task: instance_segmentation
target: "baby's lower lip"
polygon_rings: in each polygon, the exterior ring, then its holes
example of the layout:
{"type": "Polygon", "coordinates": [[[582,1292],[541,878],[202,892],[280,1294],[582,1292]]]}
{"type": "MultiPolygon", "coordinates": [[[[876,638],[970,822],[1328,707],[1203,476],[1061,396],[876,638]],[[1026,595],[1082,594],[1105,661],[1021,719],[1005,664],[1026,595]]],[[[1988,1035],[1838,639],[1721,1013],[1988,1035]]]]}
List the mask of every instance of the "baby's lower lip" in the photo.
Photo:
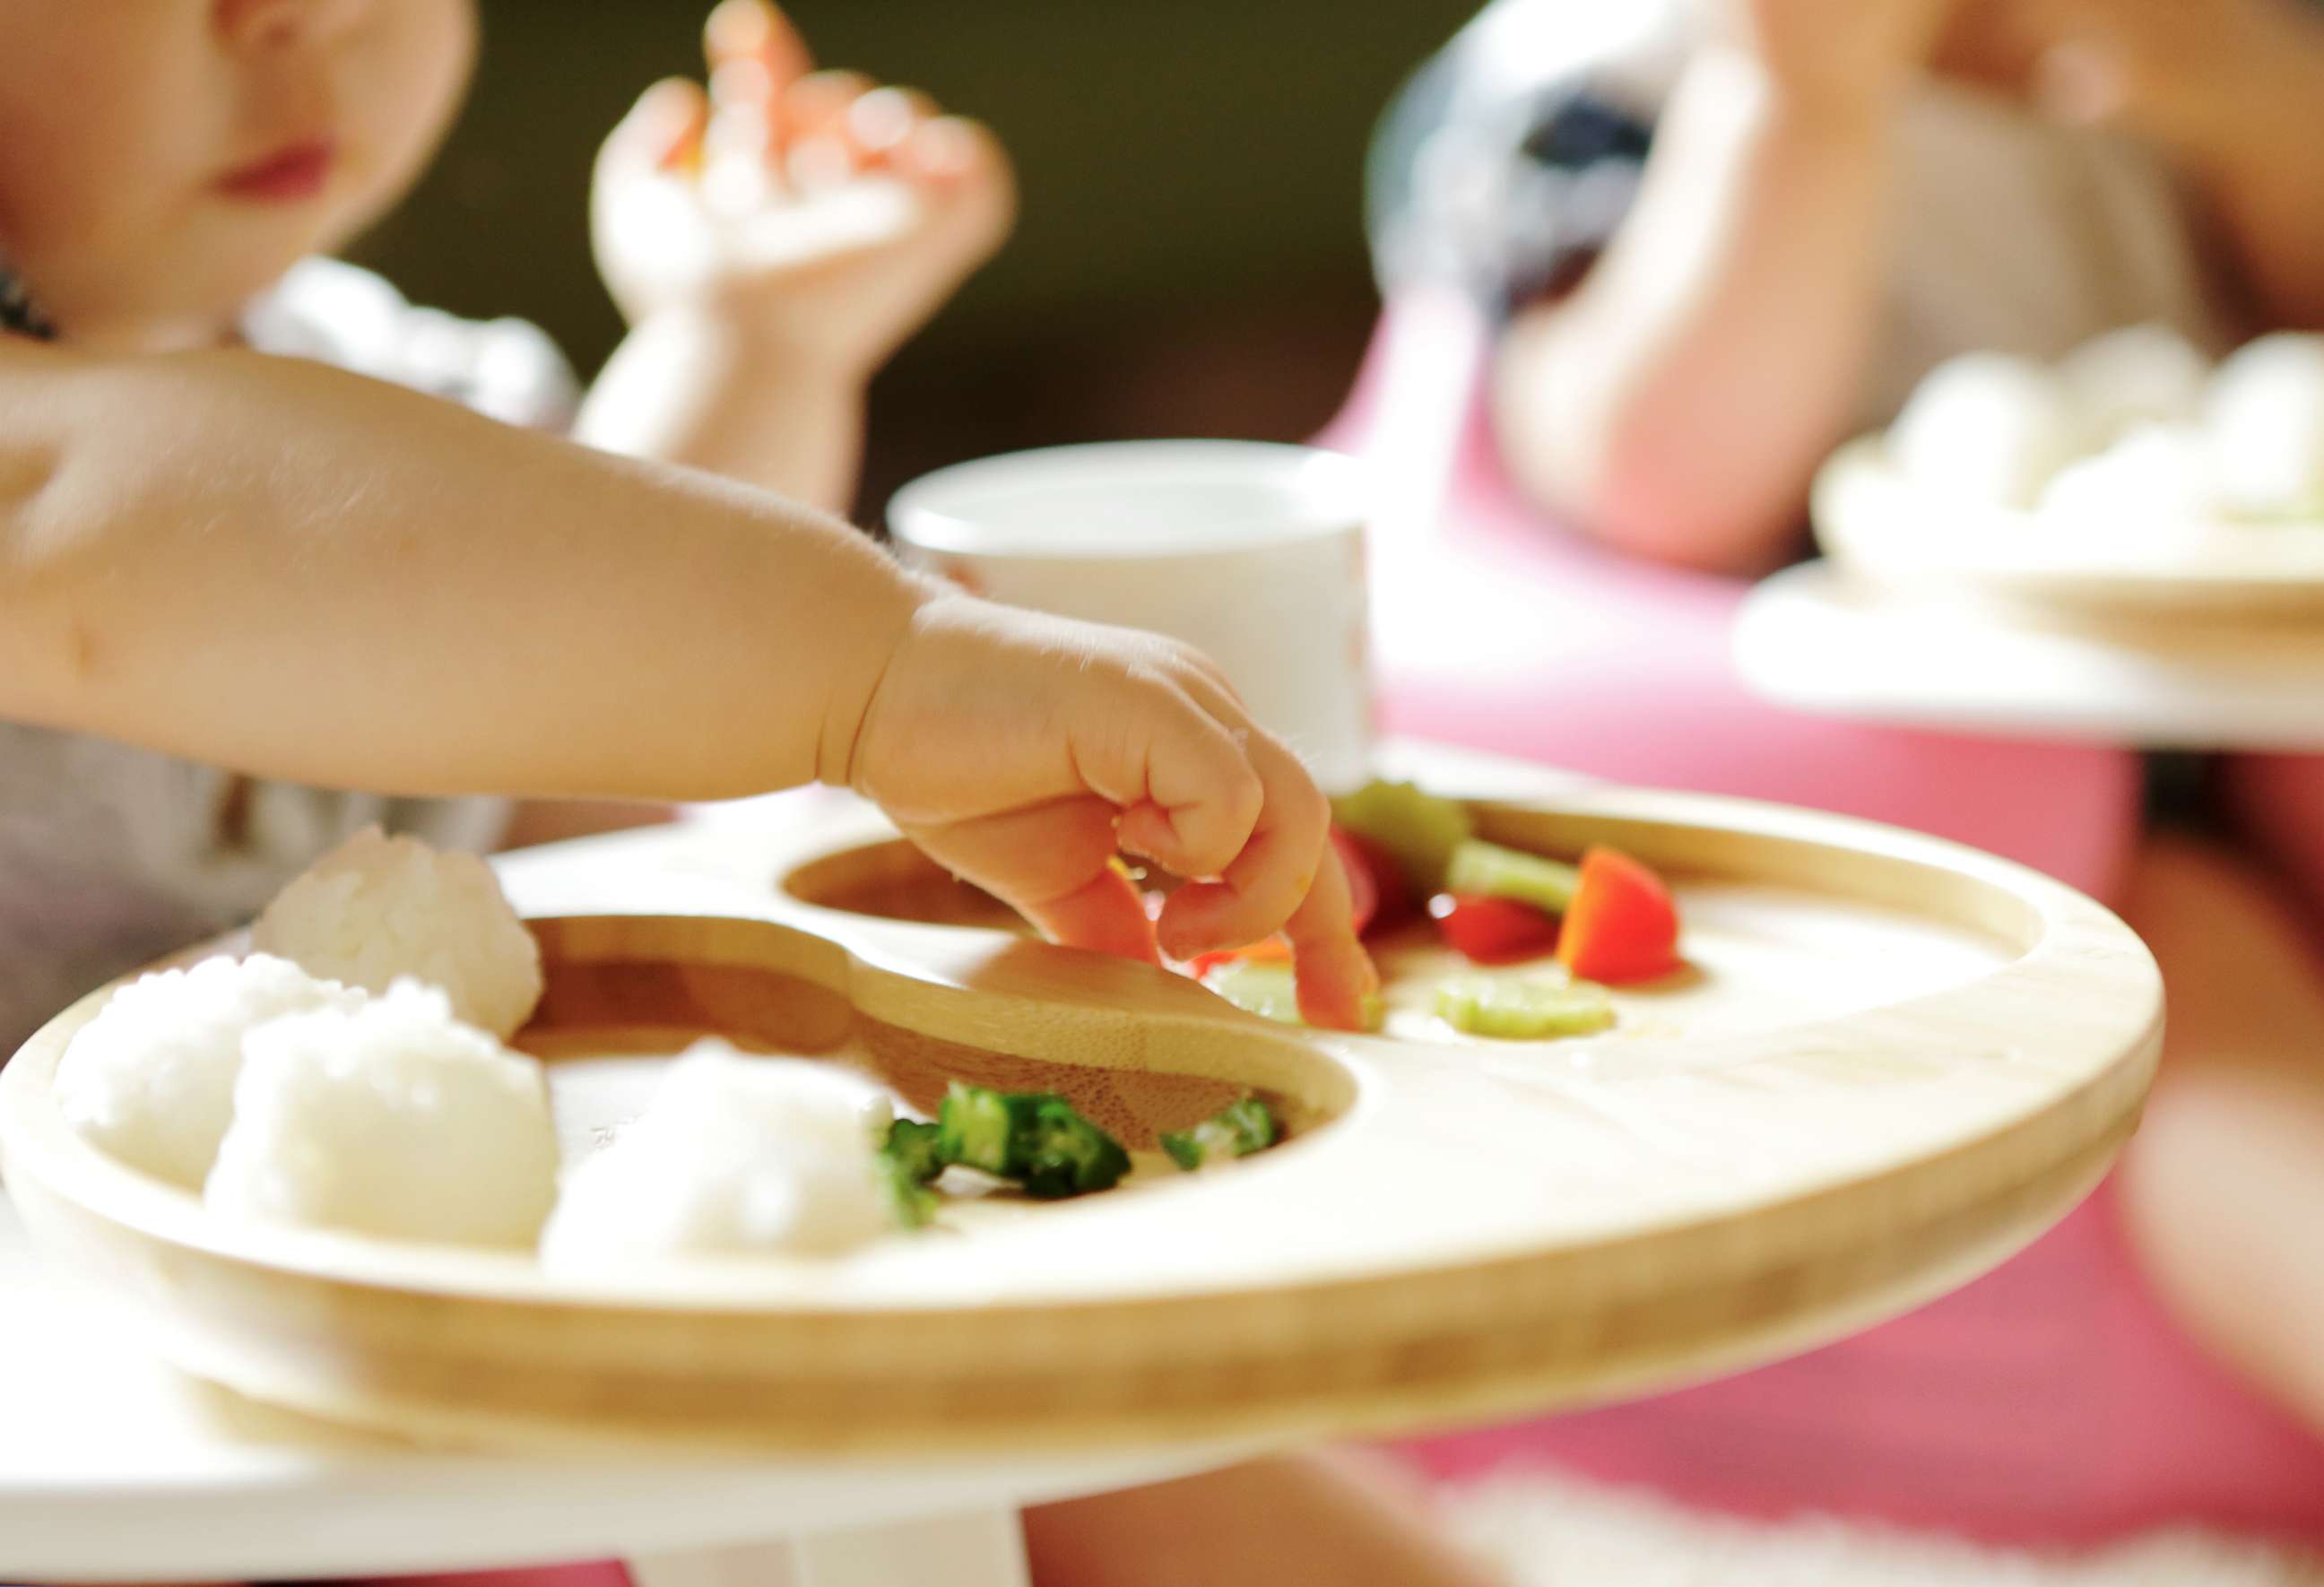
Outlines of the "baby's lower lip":
{"type": "Polygon", "coordinates": [[[318,141],[288,148],[220,178],[217,189],[232,198],[257,201],[291,201],[314,198],[327,188],[337,156],[336,147],[327,141],[318,141]]]}

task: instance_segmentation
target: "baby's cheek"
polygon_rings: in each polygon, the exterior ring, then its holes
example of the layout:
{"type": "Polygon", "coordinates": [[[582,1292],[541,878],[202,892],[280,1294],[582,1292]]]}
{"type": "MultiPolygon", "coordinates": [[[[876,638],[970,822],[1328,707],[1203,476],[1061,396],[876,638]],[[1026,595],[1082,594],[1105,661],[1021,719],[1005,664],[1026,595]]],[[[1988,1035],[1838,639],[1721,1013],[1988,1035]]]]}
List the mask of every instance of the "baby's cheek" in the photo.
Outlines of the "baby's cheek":
{"type": "Polygon", "coordinates": [[[89,5],[71,0],[26,0],[5,11],[9,47],[0,50],[0,243],[28,270],[44,256],[72,260],[113,240],[131,239],[183,187],[225,112],[224,96],[208,80],[198,32],[172,26],[165,14],[200,10],[188,0],[160,5],[89,5]]]}
{"type": "Polygon", "coordinates": [[[372,0],[361,23],[347,35],[335,65],[335,88],[342,113],[355,124],[341,130],[355,149],[363,191],[355,198],[356,226],[367,224],[399,201],[414,183],[447,134],[470,81],[477,49],[475,18],[472,0],[372,0]]]}

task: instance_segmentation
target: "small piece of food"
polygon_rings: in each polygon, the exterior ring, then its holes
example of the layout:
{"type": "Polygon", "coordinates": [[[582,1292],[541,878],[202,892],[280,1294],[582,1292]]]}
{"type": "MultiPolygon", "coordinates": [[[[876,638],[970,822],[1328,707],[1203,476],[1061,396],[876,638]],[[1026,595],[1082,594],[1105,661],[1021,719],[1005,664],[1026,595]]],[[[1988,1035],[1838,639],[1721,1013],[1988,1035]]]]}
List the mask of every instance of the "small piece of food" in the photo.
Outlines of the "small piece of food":
{"type": "Polygon", "coordinates": [[[392,1238],[494,1246],[530,1245],[555,1198],[558,1153],[542,1071],[537,1061],[507,1050],[487,1034],[456,1021],[442,992],[407,980],[353,1009],[328,1008],[277,1018],[247,1032],[232,1116],[205,1187],[208,1204],[217,1213],[263,1223],[337,1230],[392,1238]]]}
{"type": "Polygon", "coordinates": [[[1236,1007],[1268,1019],[1296,1025],[1303,1023],[1297,1008],[1296,979],[1287,961],[1231,960],[1208,969],[1201,977],[1203,984],[1236,1007]]]}
{"type": "Polygon", "coordinates": [[[1241,947],[1205,952],[1186,962],[1186,972],[1198,980],[1205,980],[1215,970],[1225,965],[1240,963],[1263,964],[1275,963],[1288,964],[1293,957],[1287,939],[1277,935],[1241,947]]]}
{"type": "Polygon", "coordinates": [[[1158,1141],[1164,1150],[1181,1169],[1192,1172],[1227,1159],[1250,1155],[1272,1146],[1278,1138],[1278,1128],[1273,1114],[1263,1102],[1255,1097],[1240,1100],[1186,1131],[1161,1133],[1158,1141]]]}
{"type": "MultiPolygon", "coordinates": [[[[1212,968],[1201,977],[1204,985],[1239,1009],[1286,1024],[1304,1025],[1297,1003],[1296,978],[1290,963],[1280,960],[1236,959],[1212,968]]],[[[1384,1020],[1385,1009],[1377,993],[1368,998],[1361,1010],[1364,1031],[1377,1031],[1384,1020]]]]}
{"type": "Polygon", "coordinates": [[[2009,508],[2033,508],[2049,480],[2085,449],[2080,415],[2063,381],[2052,371],[2030,360],[1995,353],[1976,353],[1949,360],[1923,379],[1888,432],[1886,445],[1891,463],[1915,486],[1958,500],[2009,508]]]}
{"type": "Polygon", "coordinates": [[[327,1008],[352,1009],[364,1001],[361,992],[313,977],[288,960],[255,954],[245,960],[213,957],[189,968],[146,975],[117,991],[73,1039],[59,1063],[54,1081],[55,1098],[67,1121],[91,1143],[127,1165],[189,1190],[200,1190],[230,1124],[245,1033],[281,1016],[327,1008]]]}
{"type": "Polygon", "coordinates": [[[1517,900],[1478,894],[1444,893],[1431,899],[1429,911],[1444,940],[1474,964],[1491,966],[1544,958],[1554,952],[1560,933],[1559,918],[1534,905],[1517,900]]]}
{"type": "Polygon", "coordinates": [[[1680,925],[1674,899],[1665,882],[1646,865],[1615,850],[1601,847],[1587,850],[1581,862],[1579,885],[1564,917],[1557,952],[1560,962],[1576,977],[1617,985],[1660,978],[1682,967],[1676,946],[1680,925]]]}
{"type": "Polygon", "coordinates": [[[897,1225],[906,1230],[918,1230],[934,1222],[940,1210],[940,1199],[928,1184],[915,1177],[909,1168],[893,1155],[883,1151],[875,1155],[875,1170],[889,1195],[891,1213],[897,1225]]]}
{"type": "Polygon", "coordinates": [[[569,1271],[602,1270],[709,1256],[787,1253],[822,1256],[845,1252],[897,1228],[923,1222],[934,1201],[881,1144],[892,1140],[892,1101],[881,1088],[853,1072],[817,1060],[745,1056],[715,1040],[698,1043],[672,1064],[647,1111],[618,1133],[611,1146],[571,1169],[541,1240],[541,1259],[549,1268],[569,1271]]]}
{"type": "Polygon", "coordinates": [[[2324,516],[2324,335],[2282,332],[2261,337],[2230,355],[2215,373],[2206,401],[2205,425],[2210,483],[2233,513],[2260,519],[2324,516]]]}
{"type": "Polygon", "coordinates": [[[938,1177],[945,1166],[940,1145],[941,1129],[936,1122],[898,1118],[890,1123],[884,1149],[914,1183],[925,1185],[938,1177]]]}
{"type": "Polygon", "coordinates": [[[922,1227],[935,1219],[939,1201],[930,1187],[945,1167],[941,1152],[939,1126],[936,1122],[898,1118],[891,1122],[880,1158],[882,1171],[887,1176],[898,1222],[908,1230],[922,1227]]]}
{"type": "Polygon", "coordinates": [[[1521,900],[1553,914],[1562,914],[1570,907],[1581,878],[1574,867],[1538,855],[1472,838],[1454,850],[1444,879],[1443,890],[1454,894],[1481,895],[1521,900]]]}
{"type": "Polygon", "coordinates": [[[1130,1168],[1129,1154],[1111,1136],[1079,1114],[1064,1098],[1046,1093],[1008,1093],[954,1083],[940,1106],[936,1122],[939,1154],[945,1163],[960,1165],[1015,1182],[1029,1195],[1041,1199],[1062,1199],[1111,1188],[1130,1168]]]}
{"type": "Polygon", "coordinates": [[[1447,983],[1437,990],[1436,1013],[1464,1033],[1502,1039],[1533,1040],[1594,1034],[1615,1024],[1615,1010],[1602,987],[1527,975],[1524,976],[1471,976],[1447,983]]]}
{"type": "Polygon", "coordinates": [[[327,854],[281,891],[252,928],[254,948],[293,961],[311,973],[380,993],[397,979],[408,977],[444,990],[457,1018],[505,1040],[526,1023],[545,987],[538,946],[508,902],[488,864],[474,854],[437,851],[419,840],[367,828],[327,854]]]}
{"type": "Polygon", "coordinates": [[[2184,336],[2165,325],[2148,323],[2104,333],[2083,344],[2059,362],[2058,372],[2076,411],[2084,434],[2093,445],[2107,446],[2135,429],[2149,425],[2178,426],[2193,420],[2200,413],[2211,365],[2207,355],[2184,336]]]}
{"type": "Polygon", "coordinates": [[[1440,890],[1455,847],[1473,835],[1474,822],[1464,804],[1428,795],[1409,783],[1377,781],[1332,802],[1335,825],[1370,845],[1396,867],[1413,897],[1424,898],[1440,890]]]}
{"type": "Polygon", "coordinates": [[[2204,439],[2200,432],[2185,426],[2146,424],[2133,428],[2106,451],[2073,463],[2052,479],[2042,496],[2041,512],[2053,519],[2075,521],[2098,530],[2167,528],[2208,521],[2221,516],[2222,504],[2211,488],[2204,439]]]}

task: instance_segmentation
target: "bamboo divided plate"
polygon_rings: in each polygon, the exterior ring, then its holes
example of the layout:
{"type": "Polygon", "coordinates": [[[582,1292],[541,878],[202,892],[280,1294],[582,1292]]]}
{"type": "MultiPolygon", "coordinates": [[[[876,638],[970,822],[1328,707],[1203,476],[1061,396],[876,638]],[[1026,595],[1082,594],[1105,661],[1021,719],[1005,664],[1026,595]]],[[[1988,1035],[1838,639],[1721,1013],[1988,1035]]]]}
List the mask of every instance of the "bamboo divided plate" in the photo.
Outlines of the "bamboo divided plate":
{"type": "Polygon", "coordinates": [[[2271,524],[2199,522],[2171,529],[2110,529],[2055,521],[2035,512],[1950,501],[1906,481],[1885,458],[1877,436],[1843,447],[1821,469],[1813,490],[1812,514],[1818,544],[1835,562],[1881,585],[1922,593],[1942,587],[2026,603],[2086,611],[2175,616],[2312,618],[2324,614],[2324,521],[2271,524]]]}
{"type": "MultiPolygon", "coordinates": [[[[522,1043],[549,1058],[562,1127],[577,1145],[636,1105],[655,1055],[699,1032],[867,1064],[922,1105],[950,1078],[1061,1090],[1145,1155],[1121,1190],[1063,1204],[967,1202],[939,1228],[835,1260],[734,1259],[631,1291],[547,1276],[526,1257],[235,1226],[91,1149],[62,1121],[50,1089],[59,1056],[104,994],[60,1016],[0,1073],[0,1149],[26,1227],[140,1308],[171,1361],[261,1399],[417,1435],[562,1446],[616,1440],[885,1454],[1398,1431],[1609,1398],[1745,1365],[1836,1336],[1958,1285],[2024,1244],[2092,1186],[2135,1124],[2161,1038],[2160,981],[2142,945],[2104,909],[2026,870],[1943,843],[1831,817],[1687,796],[1583,789],[1547,805],[1478,807],[1488,835],[1554,853],[1606,840],[1660,866],[1680,887],[1691,974],[1621,997],[1622,1028],[1603,1037],[1537,1045],[1460,1039],[1404,995],[1381,1037],[1312,1033],[1246,1016],[1182,977],[1028,941],[867,817],[845,811],[802,838],[711,827],[600,841],[508,865],[512,890],[544,946],[549,991],[522,1043]],[[1277,1102],[1292,1136],[1274,1151],[1203,1175],[1177,1176],[1150,1155],[1155,1130],[1186,1125],[1248,1087],[1277,1102]]],[[[1391,973],[1431,970],[1428,948],[1389,951],[1391,973]]]]}

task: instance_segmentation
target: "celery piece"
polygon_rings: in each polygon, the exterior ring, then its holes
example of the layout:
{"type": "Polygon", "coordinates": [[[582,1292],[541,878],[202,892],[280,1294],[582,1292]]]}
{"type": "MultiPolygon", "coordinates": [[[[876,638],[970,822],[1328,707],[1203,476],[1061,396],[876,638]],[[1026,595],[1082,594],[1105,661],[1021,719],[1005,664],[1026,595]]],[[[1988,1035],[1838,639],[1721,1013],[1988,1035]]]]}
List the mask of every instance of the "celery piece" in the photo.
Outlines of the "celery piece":
{"type": "Polygon", "coordinates": [[[1464,804],[1424,793],[1409,783],[1378,781],[1333,801],[1333,822],[1346,831],[1364,839],[1393,861],[1417,898],[1441,890],[1454,849],[1473,836],[1474,823],[1464,804]]]}
{"type": "Polygon", "coordinates": [[[1535,854],[1472,838],[1460,844],[1453,853],[1444,878],[1443,890],[1455,895],[1478,894],[1517,900],[1561,917],[1570,907],[1579,884],[1579,872],[1574,867],[1535,854]]]}
{"type": "Polygon", "coordinates": [[[1612,1027],[1616,1013],[1605,989],[1590,983],[1566,983],[1534,976],[1471,975],[1446,982],[1436,990],[1436,1013],[1458,1029],[1470,1034],[1502,1039],[1533,1040],[1593,1034],[1612,1027]]]}

